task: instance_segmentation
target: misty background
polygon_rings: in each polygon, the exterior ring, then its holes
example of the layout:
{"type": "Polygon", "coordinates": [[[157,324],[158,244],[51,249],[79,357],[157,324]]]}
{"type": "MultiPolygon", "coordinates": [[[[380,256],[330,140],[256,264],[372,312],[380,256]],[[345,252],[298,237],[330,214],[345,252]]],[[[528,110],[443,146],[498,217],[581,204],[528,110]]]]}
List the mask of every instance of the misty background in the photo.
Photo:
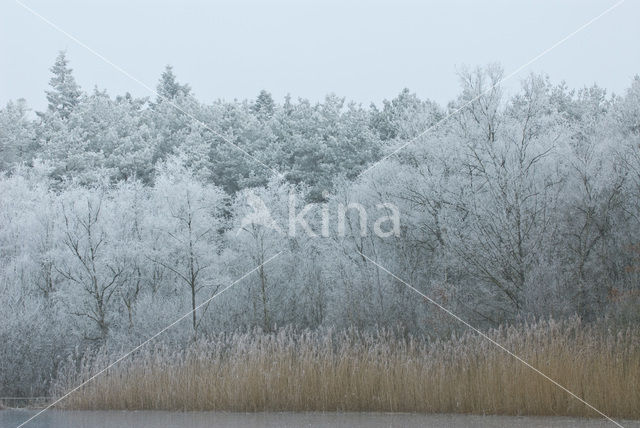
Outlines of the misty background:
{"type": "MultiPolygon", "coordinates": [[[[174,65],[177,74],[191,85],[197,98],[205,103],[221,98],[229,100],[254,97],[261,89],[267,89],[277,101],[288,95],[319,101],[332,92],[365,105],[394,96],[407,86],[419,96],[444,104],[455,96],[459,87],[456,73],[463,64],[476,65],[499,61],[508,74],[613,5],[615,1],[569,1],[542,5],[535,1],[502,1],[486,2],[464,1],[399,2],[361,1],[350,2],[270,1],[179,2],[175,1],[90,1],[25,1],[26,5],[153,88],[166,63],[174,65]]],[[[148,96],[149,92],[14,2],[0,3],[0,104],[23,97],[32,109],[41,110],[47,105],[44,93],[49,81],[49,68],[59,50],[66,49],[73,63],[79,85],[90,91],[95,85],[113,95],[128,92],[135,96],[148,96]]],[[[640,52],[636,47],[640,36],[640,4],[629,0],[527,68],[523,73],[543,71],[573,87],[591,86],[594,82],[620,95],[640,68],[640,52]]],[[[512,79],[505,84],[507,90],[518,90],[518,79],[512,79]]]]}

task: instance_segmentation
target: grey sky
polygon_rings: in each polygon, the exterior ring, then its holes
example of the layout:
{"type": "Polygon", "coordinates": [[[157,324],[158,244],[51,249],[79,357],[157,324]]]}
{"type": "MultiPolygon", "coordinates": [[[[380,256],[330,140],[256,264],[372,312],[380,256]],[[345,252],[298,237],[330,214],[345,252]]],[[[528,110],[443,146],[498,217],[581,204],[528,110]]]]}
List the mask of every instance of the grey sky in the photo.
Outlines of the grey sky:
{"type": "MultiPolygon", "coordinates": [[[[547,2],[533,1],[352,1],[156,1],[77,1],[23,0],[26,4],[150,86],[154,87],[165,64],[172,64],[180,81],[190,83],[200,101],[254,97],[263,87],[281,101],[285,94],[317,100],[331,92],[365,104],[395,96],[404,86],[424,97],[445,103],[458,93],[457,69],[464,65],[481,65],[495,61],[502,63],[507,74],[614,4],[615,0],[547,2]]],[[[114,95],[128,91],[141,97],[149,92],[10,0],[1,0],[0,15],[0,104],[23,96],[36,111],[44,108],[50,67],[58,51],[66,48],[76,77],[86,91],[96,85],[114,95]]],[[[570,86],[579,87],[596,83],[620,94],[640,70],[640,1],[628,1],[535,63],[507,85],[510,89],[530,71],[546,71],[554,81],[566,80],[570,86]]]]}

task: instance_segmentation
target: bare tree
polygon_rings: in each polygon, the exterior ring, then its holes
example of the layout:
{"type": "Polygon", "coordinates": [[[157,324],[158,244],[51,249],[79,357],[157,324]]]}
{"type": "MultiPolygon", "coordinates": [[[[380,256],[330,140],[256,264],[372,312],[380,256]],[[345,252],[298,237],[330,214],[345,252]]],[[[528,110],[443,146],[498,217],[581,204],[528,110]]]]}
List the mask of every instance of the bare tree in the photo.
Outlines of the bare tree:
{"type": "Polygon", "coordinates": [[[72,314],[90,319],[98,330],[98,336],[87,336],[88,339],[105,340],[109,332],[110,322],[110,311],[114,310],[112,303],[119,289],[128,278],[128,266],[127,261],[110,252],[108,236],[108,224],[103,213],[105,197],[102,192],[87,194],[81,190],[69,196],[72,202],[63,204],[64,235],[63,242],[68,251],[67,255],[55,269],[73,285],[77,285],[81,292],[81,302],[72,308],[72,314]]]}
{"type": "MultiPolygon", "coordinates": [[[[155,253],[148,256],[151,260],[174,274],[178,280],[184,284],[189,292],[193,333],[196,338],[200,322],[196,315],[197,296],[200,291],[206,288],[209,295],[218,291],[221,282],[216,277],[217,260],[221,244],[221,215],[224,201],[223,192],[214,186],[200,184],[177,159],[167,166],[167,170],[157,179],[155,201],[159,216],[156,220],[156,230],[163,236],[164,248],[159,248],[155,253]]],[[[208,304],[202,312],[208,310],[208,304]]]]}

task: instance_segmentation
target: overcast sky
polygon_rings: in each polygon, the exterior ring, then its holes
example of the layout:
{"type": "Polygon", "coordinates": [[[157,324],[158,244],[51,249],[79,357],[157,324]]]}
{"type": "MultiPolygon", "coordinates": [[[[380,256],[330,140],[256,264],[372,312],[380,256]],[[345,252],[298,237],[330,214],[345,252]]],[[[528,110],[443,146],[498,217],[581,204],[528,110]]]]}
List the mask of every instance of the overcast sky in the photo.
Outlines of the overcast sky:
{"type": "MultiPolygon", "coordinates": [[[[317,100],[332,92],[364,104],[394,97],[404,87],[444,104],[458,93],[456,71],[465,65],[480,65],[497,61],[510,73],[614,4],[613,0],[548,2],[532,1],[351,1],[161,1],[137,1],[131,0],[85,1],[21,0],[28,6],[153,88],[166,64],[172,64],[179,80],[190,84],[199,100],[254,98],[261,89],[267,89],[280,101],[286,94],[317,100]]],[[[50,67],[58,51],[66,49],[77,80],[88,91],[96,85],[114,95],[128,91],[139,96],[150,95],[148,91],[11,0],[1,0],[0,7],[0,104],[22,97],[36,110],[44,109],[50,67]]],[[[620,94],[640,70],[640,1],[629,0],[549,53],[514,78],[507,88],[512,90],[517,81],[531,71],[548,73],[554,82],[565,80],[573,88],[596,83],[620,94]]]]}

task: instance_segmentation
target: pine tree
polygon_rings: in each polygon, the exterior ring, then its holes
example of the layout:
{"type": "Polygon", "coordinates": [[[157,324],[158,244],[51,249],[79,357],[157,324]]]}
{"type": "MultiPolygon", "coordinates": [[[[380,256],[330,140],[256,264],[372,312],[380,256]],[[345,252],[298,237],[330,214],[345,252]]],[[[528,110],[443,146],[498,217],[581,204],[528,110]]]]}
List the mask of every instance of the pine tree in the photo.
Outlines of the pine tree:
{"type": "Polygon", "coordinates": [[[72,74],[72,69],[68,67],[69,60],[66,57],[66,51],[61,51],[58,55],[54,64],[49,70],[54,74],[49,83],[53,90],[46,91],[47,99],[49,103],[48,107],[48,111],[52,114],[57,112],[62,119],[67,119],[74,108],[79,102],[82,95],[81,89],[72,74]]]}
{"type": "Polygon", "coordinates": [[[264,121],[270,119],[273,115],[275,107],[275,104],[271,94],[265,90],[261,90],[252,109],[257,116],[259,120],[264,121]]]}
{"type": "Polygon", "coordinates": [[[187,83],[183,85],[179,84],[173,71],[173,66],[167,65],[161,76],[160,81],[157,86],[157,103],[159,103],[163,100],[172,100],[180,96],[189,96],[191,89],[187,83]]]}

